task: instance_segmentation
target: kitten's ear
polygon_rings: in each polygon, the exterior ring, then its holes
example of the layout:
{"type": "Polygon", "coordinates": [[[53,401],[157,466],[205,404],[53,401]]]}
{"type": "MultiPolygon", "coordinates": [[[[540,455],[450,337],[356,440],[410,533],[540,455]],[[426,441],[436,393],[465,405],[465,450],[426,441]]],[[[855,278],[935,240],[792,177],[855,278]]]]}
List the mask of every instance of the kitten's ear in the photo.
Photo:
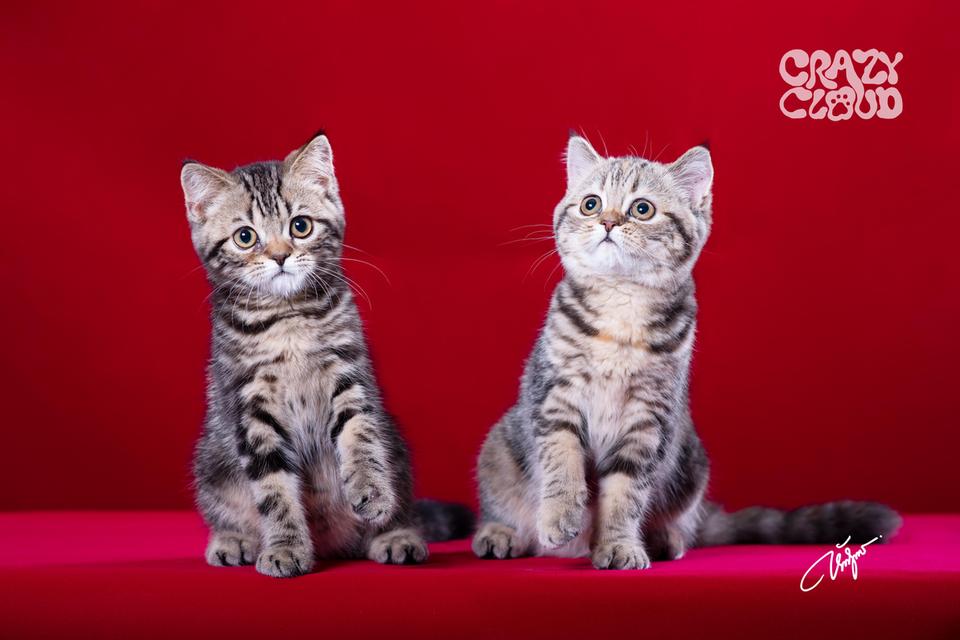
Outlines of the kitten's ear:
{"type": "Polygon", "coordinates": [[[193,223],[203,223],[210,206],[218,197],[235,184],[233,177],[227,172],[192,161],[186,161],[183,165],[181,171],[181,183],[184,195],[188,219],[193,223]]]}
{"type": "Polygon", "coordinates": [[[694,207],[702,208],[705,198],[709,195],[714,175],[710,151],[704,146],[696,146],[689,150],[668,167],[680,189],[686,193],[694,207]]]}
{"type": "Polygon", "coordinates": [[[567,171],[567,182],[568,188],[579,183],[601,159],[600,155],[596,152],[587,140],[572,132],[568,142],[565,155],[567,171]]]}
{"type": "Polygon", "coordinates": [[[289,154],[284,162],[288,173],[310,184],[316,185],[325,189],[335,186],[335,178],[332,148],[326,134],[319,133],[301,148],[289,154]]]}

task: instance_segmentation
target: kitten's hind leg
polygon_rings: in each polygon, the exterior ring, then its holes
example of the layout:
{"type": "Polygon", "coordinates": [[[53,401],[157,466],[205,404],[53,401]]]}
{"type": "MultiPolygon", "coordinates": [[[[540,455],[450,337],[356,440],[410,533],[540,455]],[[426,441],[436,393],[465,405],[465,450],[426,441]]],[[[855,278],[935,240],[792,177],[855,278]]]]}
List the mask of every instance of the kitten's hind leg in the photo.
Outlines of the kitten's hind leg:
{"type": "Polygon", "coordinates": [[[533,546],[533,532],[535,532],[536,492],[528,475],[519,467],[516,456],[512,454],[504,433],[504,423],[512,418],[509,413],[501,422],[494,426],[483,445],[478,462],[477,475],[482,516],[482,521],[472,543],[473,552],[480,558],[499,559],[516,558],[530,554],[533,546]]]}
{"type": "Polygon", "coordinates": [[[258,540],[254,537],[231,531],[212,531],[209,540],[205,554],[206,561],[213,566],[232,566],[249,565],[254,563],[258,547],[258,540]]]}
{"type": "Polygon", "coordinates": [[[418,564],[424,562],[428,555],[427,545],[419,533],[414,528],[401,528],[387,531],[378,535],[371,540],[367,553],[368,558],[382,564],[418,564]]]}
{"type": "Polygon", "coordinates": [[[260,544],[258,526],[252,493],[246,487],[239,483],[228,481],[218,485],[209,485],[201,481],[198,485],[198,502],[203,516],[210,528],[210,535],[205,554],[206,561],[213,566],[235,566],[251,564],[255,561],[260,544]]]}
{"type": "Polygon", "coordinates": [[[251,564],[255,561],[260,545],[258,518],[252,493],[236,458],[230,454],[227,446],[207,434],[199,443],[194,463],[198,507],[211,532],[205,554],[206,561],[213,566],[234,566],[251,564]]]}

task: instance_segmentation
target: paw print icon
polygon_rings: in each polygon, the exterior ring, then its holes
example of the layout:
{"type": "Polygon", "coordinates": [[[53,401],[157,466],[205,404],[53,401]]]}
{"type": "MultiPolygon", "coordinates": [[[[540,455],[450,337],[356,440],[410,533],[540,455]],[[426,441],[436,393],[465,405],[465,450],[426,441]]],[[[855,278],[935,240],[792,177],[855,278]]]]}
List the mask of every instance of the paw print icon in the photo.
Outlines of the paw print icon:
{"type": "Polygon", "coordinates": [[[846,120],[852,118],[854,111],[853,107],[856,96],[854,90],[850,87],[845,87],[828,92],[826,96],[826,100],[828,107],[828,118],[832,121],[846,120]]]}

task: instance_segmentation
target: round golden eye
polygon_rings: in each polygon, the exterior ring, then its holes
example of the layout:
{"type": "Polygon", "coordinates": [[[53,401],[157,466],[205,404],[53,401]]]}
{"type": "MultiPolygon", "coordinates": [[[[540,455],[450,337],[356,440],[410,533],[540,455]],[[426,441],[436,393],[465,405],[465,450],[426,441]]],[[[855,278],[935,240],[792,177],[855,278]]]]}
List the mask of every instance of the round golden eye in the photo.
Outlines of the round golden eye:
{"type": "Polygon", "coordinates": [[[257,241],[257,233],[250,227],[246,226],[237,230],[233,235],[233,239],[237,246],[243,249],[250,249],[257,241]]]}
{"type": "Polygon", "coordinates": [[[304,238],[310,235],[313,228],[313,224],[311,219],[305,216],[296,216],[291,222],[290,229],[291,235],[297,238],[304,238]]]}
{"type": "Polygon", "coordinates": [[[585,215],[592,215],[598,213],[601,209],[601,201],[599,197],[595,195],[588,195],[581,201],[580,208],[581,213],[585,215]]]}
{"type": "Polygon", "coordinates": [[[642,198],[633,202],[630,208],[630,214],[639,220],[643,221],[650,220],[655,214],[656,210],[654,204],[647,200],[642,198]]]}

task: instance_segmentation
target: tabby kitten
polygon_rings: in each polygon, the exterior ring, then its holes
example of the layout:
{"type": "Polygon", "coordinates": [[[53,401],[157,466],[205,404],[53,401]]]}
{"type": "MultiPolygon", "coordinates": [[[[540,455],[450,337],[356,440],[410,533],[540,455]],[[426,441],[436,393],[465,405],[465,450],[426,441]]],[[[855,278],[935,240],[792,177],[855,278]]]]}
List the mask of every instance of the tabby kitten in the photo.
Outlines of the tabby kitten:
{"type": "Polygon", "coordinates": [[[848,535],[861,543],[876,535],[890,536],[899,526],[899,516],[887,506],[871,503],[837,502],[785,512],[757,507],[729,514],[704,501],[709,463],[689,415],[688,376],[697,313],[692,269],[710,231],[713,169],[708,149],[696,146],[670,165],[633,157],[602,158],[584,138],[572,134],[567,146],[567,191],[554,211],[554,236],[566,275],[553,292],[546,322],[526,364],[517,404],[492,428],[480,453],[477,472],[483,521],[472,543],[477,556],[499,558],[544,554],[591,557],[594,566],[603,569],[641,569],[650,566],[650,558],[677,559],[691,546],[736,543],[839,543],[848,535]]]}
{"type": "Polygon", "coordinates": [[[414,505],[408,451],[382,404],[352,294],[340,266],[345,221],[328,138],[321,133],[281,162],[256,163],[227,172],[190,161],[183,165],[181,179],[194,246],[205,267],[212,286],[212,356],[208,367],[207,412],[203,432],[195,452],[197,504],[211,531],[205,559],[217,567],[254,563],[259,573],[286,578],[310,571],[316,557],[367,557],[381,563],[423,562],[429,553],[420,530],[437,539],[468,533],[471,515],[464,507],[424,501],[414,505]]]}

